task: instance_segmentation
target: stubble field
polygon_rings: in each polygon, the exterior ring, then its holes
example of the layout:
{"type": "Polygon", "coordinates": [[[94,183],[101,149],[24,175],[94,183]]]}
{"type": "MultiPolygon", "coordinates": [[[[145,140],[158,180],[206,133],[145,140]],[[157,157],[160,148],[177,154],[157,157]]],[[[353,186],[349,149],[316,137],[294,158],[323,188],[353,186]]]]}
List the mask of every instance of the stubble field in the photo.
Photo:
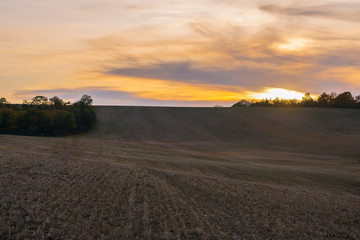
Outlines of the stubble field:
{"type": "Polygon", "coordinates": [[[144,107],[96,107],[99,122],[93,131],[82,135],[60,138],[33,137],[0,135],[0,239],[360,239],[360,111],[355,109],[271,108],[166,108],[144,107]]]}

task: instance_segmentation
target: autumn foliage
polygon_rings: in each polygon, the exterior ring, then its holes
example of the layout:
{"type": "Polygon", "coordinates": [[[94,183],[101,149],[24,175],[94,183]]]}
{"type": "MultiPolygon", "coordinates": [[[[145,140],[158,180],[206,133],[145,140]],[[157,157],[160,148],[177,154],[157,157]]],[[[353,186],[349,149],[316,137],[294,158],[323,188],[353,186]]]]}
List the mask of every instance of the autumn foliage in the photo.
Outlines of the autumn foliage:
{"type": "Polygon", "coordinates": [[[58,97],[54,97],[49,99],[43,96],[36,96],[30,101],[26,101],[22,104],[11,104],[4,98],[0,98],[0,133],[29,135],[48,136],[60,136],[69,135],[86,131],[90,129],[95,125],[96,119],[96,115],[93,106],[91,106],[92,100],[90,96],[84,95],[81,99],[73,104],[64,101],[58,97]]]}

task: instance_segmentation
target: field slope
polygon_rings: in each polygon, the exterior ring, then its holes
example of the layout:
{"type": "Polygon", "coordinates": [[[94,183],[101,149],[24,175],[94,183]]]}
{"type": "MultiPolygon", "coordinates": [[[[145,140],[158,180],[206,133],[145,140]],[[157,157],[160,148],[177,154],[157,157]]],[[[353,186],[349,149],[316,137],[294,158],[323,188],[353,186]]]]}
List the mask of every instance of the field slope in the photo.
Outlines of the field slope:
{"type": "Polygon", "coordinates": [[[99,124],[90,132],[75,136],[59,138],[32,137],[0,135],[0,239],[221,239],[360,239],[360,111],[356,109],[276,108],[174,108],[148,107],[96,107],[99,124]]]}

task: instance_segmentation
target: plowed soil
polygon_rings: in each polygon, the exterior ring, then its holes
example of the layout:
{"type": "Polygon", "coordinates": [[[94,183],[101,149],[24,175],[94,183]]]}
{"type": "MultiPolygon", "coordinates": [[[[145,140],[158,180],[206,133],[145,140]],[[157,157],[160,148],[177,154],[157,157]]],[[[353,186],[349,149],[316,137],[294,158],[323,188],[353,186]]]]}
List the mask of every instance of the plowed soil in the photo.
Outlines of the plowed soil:
{"type": "Polygon", "coordinates": [[[75,136],[56,138],[0,135],[0,239],[360,239],[360,109],[276,108],[177,108],[143,107],[96,107],[99,122],[92,132],[75,136]]]}

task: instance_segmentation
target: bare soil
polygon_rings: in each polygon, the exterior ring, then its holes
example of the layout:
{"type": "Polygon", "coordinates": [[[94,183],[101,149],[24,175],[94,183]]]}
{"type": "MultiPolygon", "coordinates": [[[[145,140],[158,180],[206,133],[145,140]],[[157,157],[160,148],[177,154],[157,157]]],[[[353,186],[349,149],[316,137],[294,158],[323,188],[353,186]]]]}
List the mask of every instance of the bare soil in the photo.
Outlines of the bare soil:
{"type": "Polygon", "coordinates": [[[96,107],[98,123],[94,130],[85,134],[61,138],[35,137],[0,135],[0,239],[360,239],[360,111],[355,109],[253,108],[169,108],[135,107],[96,107]]]}

